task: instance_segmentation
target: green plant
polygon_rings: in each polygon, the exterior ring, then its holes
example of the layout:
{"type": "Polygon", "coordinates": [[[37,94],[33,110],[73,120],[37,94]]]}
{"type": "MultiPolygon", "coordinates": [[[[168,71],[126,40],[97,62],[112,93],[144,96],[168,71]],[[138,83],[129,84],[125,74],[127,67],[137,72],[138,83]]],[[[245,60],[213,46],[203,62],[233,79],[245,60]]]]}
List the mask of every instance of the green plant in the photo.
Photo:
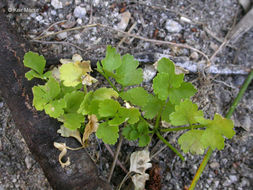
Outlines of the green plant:
{"type": "Polygon", "coordinates": [[[96,132],[96,136],[105,143],[110,144],[116,144],[120,131],[127,140],[138,140],[140,147],[148,146],[152,136],[155,135],[177,154],[183,160],[182,154],[167,141],[160,133],[184,130],[185,132],[179,137],[178,142],[184,153],[203,154],[207,148],[222,150],[224,147],[224,142],[225,138],[232,138],[235,133],[232,120],[225,118],[218,114],[215,115],[213,120],[204,118],[204,113],[190,99],[197,91],[191,83],[184,81],[184,74],[175,74],[175,64],[167,58],[163,58],[158,61],[157,68],[158,73],[154,79],[152,87],[153,92],[149,92],[142,87],[143,72],[139,65],[138,61],[132,56],[128,54],[121,56],[117,53],[115,48],[108,46],[106,56],[101,62],[97,62],[97,70],[108,82],[111,88],[102,87],[94,90],[87,90],[87,86],[91,86],[96,80],[88,74],[92,71],[89,61],[82,61],[81,57],[77,55],[73,56],[72,60],[60,60],[63,64],[57,68],[44,73],[45,64],[46,62],[44,58],[36,53],[30,52],[26,53],[24,60],[24,65],[32,70],[26,73],[26,79],[38,78],[45,80],[46,84],[34,86],[32,90],[34,95],[33,102],[34,107],[40,111],[44,110],[45,113],[63,123],[64,127],[75,132],[82,133],[82,140],[78,137],[79,142],[84,146],[89,137],[92,132],[96,132]],[[165,128],[161,126],[161,121],[169,123],[171,127],[165,128]]]}

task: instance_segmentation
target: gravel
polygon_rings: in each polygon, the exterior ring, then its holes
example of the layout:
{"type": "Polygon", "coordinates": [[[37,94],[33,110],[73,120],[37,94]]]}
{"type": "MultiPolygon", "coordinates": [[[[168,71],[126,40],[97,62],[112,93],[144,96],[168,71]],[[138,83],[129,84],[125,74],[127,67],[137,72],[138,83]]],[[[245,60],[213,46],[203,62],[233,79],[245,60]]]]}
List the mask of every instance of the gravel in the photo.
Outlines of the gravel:
{"type": "MultiPolygon", "coordinates": [[[[131,32],[151,39],[172,41],[178,43],[185,43],[204,52],[210,57],[218,48],[233,24],[236,12],[238,13],[236,18],[237,22],[243,15],[243,11],[236,0],[228,0],[224,1],[216,0],[207,2],[194,0],[195,1],[167,1],[159,0],[155,2],[149,1],[136,3],[129,0],[122,4],[107,0],[82,1],[78,0],[73,1],[63,0],[42,0],[29,2],[25,0],[21,3],[14,0],[10,0],[5,7],[7,16],[12,24],[28,39],[33,39],[42,33],[47,34],[70,28],[93,23],[101,23],[109,26],[127,31],[135,23],[137,24],[131,32]],[[30,13],[13,11],[17,8],[37,8],[40,10],[30,13]],[[132,16],[128,19],[123,19],[123,14],[132,16]],[[60,22],[49,29],[47,28],[56,22],[60,22]],[[211,31],[212,35],[206,31],[205,27],[211,31]]],[[[224,150],[214,152],[208,165],[196,187],[197,190],[221,189],[227,190],[240,189],[253,189],[253,128],[253,89],[251,85],[236,110],[232,118],[235,124],[236,135],[232,140],[228,140],[224,150]]],[[[0,118],[1,122],[0,133],[0,189],[51,189],[39,166],[27,148],[20,134],[16,129],[6,104],[1,99],[0,104],[0,118]]],[[[42,39],[46,41],[59,41],[66,44],[33,43],[35,50],[46,56],[52,54],[60,58],[69,58],[75,53],[81,54],[85,59],[98,60],[104,57],[106,45],[117,46],[124,36],[105,28],[87,28],[85,29],[62,33],[42,39]],[[79,49],[66,43],[78,45],[79,49]]],[[[197,74],[191,73],[186,75],[186,79],[194,84],[199,91],[193,99],[205,113],[206,117],[211,117],[217,112],[224,115],[245,79],[245,75],[204,75],[202,71],[197,74]]],[[[184,163],[168,149],[165,149],[153,159],[153,163],[158,163],[161,169],[162,183],[162,190],[181,190],[189,185],[203,157],[201,156],[185,155],[184,163]]],[[[128,53],[150,62],[153,54],[167,55],[183,64],[190,64],[199,70],[199,65],[206,65],[206,60],[198,53],[185,48],[171,47],[160,44],[156,44],[132,38],[127,38],[117,49],[121,54],[128,53]]],[[[226,47],[216,56],[214,64],[221,69],[229,64],[248,69],[252,68],[253,56],[253,46],[252,41],[253,29],[232,46],[237,48],[226,47]]],[[[101,176],[107,177],[113,159],[100,141],[95,139],[89,149],[91,153],[99,152],[100,158],[97,163],[101,176]]],[[[135,142],[129,142],[124,141],[119,159],[128,166],[126,161],[129,154],[137,149],[135,142]]],[[[144,87],[151,88],[148,82],[155,76],[155,69],[149,65],[143,65],[145,73],[145,80],[144,87]]],[[[124,176],[120,168],[116,167],[112,182],[113,185],[119,184],[124,176]]],[[[180,134],[169,134],[165,137],[169,140],[177,138],[180,134]]],[[[103,79],[98,78],[101,84],[107,84],[103,79]]],[[[157,142],[154,138],[151,147],[157,142]]],[[[116,147],[111,147],[114,152],[116,147]]],[[[172,143],[178,148],[178,144],[172,143]]]]}

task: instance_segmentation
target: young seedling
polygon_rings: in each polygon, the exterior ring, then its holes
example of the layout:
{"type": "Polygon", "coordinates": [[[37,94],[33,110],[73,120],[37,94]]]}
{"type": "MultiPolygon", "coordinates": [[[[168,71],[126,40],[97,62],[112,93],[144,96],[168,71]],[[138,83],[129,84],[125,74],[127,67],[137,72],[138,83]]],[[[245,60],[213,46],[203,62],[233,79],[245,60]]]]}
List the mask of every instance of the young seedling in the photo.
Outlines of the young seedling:
{"type": "MultiPolygon", "coordinates": [[[[143,77],[143,70],[139,67],[139,63],[132,55],[128,54],[121,56],[117,53],[115,48],[108,45],[105,58],[101,62],[97,62],[97,66],[96,70],[107,80],[111,88],[103,87],[87,91],[87,86],[91,86],[97,80],[90,75],[92,71],[89,61],[83,61],[80,55],[74,55],[72,60],[61,60],[62,65],[53,69],[52,71],[44,72],[46,62],[44,57],[32,52],[25,53],[24,61],[24,65],[32,70],[26,73],[27,80],[38,78],[45,81],[45,85],[38,85],[33,87],[33,106],[39,111],[44,110],[50,117],[54,118],[63,123],[60,132],[62,136],[71,137],[74,133],[76,138],[84,147],[91,133],[95,132],[97,137],[107,144],[114,145],[117,141],[121,130],[124,138],[130,141],[137,140],[140,147],[145,147],[149,145],[151,138],[155,135],[167,145],[184,161],[183,155],[175,148],[163,137],[162,133],[167,132],[175,132],[181,130],[185,131],[178,139],[179,144],[184,153],[203,154],[207,148],[222,150],[225,145],[225,138],[232,138],[235,133],[232,120],[225,118],[216,113],[213,119],[208,119],[204,118],[204,113],[190,99],[197,91],[191,83],[184,81],[184,74],[176,74],[174,62],[167,58],[163,58],[158,61],[157,68],[158,73],[153,80],[152,89],[152,93],[142,87],[143,77]],[[163,128],[161,124],[162,121],[169,123],[171,128],[163,128]]],[[[68,148],[64,145],[64,150],[68,148]]]]}

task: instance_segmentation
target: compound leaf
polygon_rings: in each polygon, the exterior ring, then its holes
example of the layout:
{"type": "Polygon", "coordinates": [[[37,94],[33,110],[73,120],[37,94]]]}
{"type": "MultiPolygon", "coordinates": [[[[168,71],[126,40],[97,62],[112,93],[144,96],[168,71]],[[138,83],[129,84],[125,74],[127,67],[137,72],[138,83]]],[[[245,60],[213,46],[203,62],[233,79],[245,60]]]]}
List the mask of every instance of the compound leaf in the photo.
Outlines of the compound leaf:
{"type": "Polygon", "coordinates": [[[156,77],[155,77],[153,81],[153,85],[154,93],[158,95],[158,98],[162,100],[166,100],[168,98],[169,92],[169,79],[170,77],[168,73],[158,73],[156,77]]]}
{"type": "MultiPolygon", "coordinates": [[[[44,57],[39,55],[40,54],[36,53],[30,51],[25,54],[24,59],[23,61],[24,65],[25,66],[32,69],[38,73],[38,74],[42,75],[46,64],[46,61],[44,57]]],[[[27,75],[30,76],[31,76],[31,72],[30,74],[27,75]]]]}
{"type": "Polygon", "coordinates": [[[102,101],[99,103],[99,111],[98,109],[99,116],[104,117],[111,117],[115,116],[116,113],[120,107],[120,104],[116,101],[111,99],[107,99],[102,101]]]}
{"type": "Polygon", "coordinates": [[[102,139],[103,142],[107,144],[112,144],[112,145],[116,143],[119,136],[118,134],[119,130],[119,127],[117,126],[110,126],[105,122],[100,124],[99,125],[99,126],[96,132],[96,136],[100,139],[102,139]]]}
{"type": "Polygon", "coordinates": [[[66,107],[66,103],[64,99],[59,99],[61,100],[57,100],[53,101],[46,105],[44,109],[45,109],[46,115],[47,113],[50,117],[57,118],[62,115],[64,114],[64,108],[66,107]]]}
{"type": "Polygon", "coordinates": [[[36,86],[32,88],[34,98],[33,99],[33,105],[34,105],[36,109],[40,111],[43,110],[45,105],[58,96],[60,92],[60,88],[59,84],[55,79],[51,77],[45,85],[42,85],[36,86]]]}
{"type": "Polygon", "coordinates": [[[63,119],[64,127],[68,128],[69,129],[73,130],[77,129],[81,127],[81,125],[84,121],[85,120],[83,115],[75,113],[68,113],[63,115],[63,119]]]}
{"type": "Polygon", "coordinates": [[[183,82],[179,88],[173,88],[169,89],[169,95],[170,101],[174,104],[179,104],[182,99],[189,98],[194,95],[197,91],[192,84],[187,82],[183,82]]]}
{"type": "Polygon", "coordinates": [[[171,124],[175,126],[186,125],[191,125],[197,123],[199,117],[203,117],[203,113],[200,109],[200,111],[198,111],[198,107],[197,105],[192,103],[188,98],[187,100],[185,100],[178,105],[175,106],[175,112],[173,112],[170,116],[171,124]]]}
{"type": "Polygon", "coordinates": [[[89,106],[92,100],[93,96],[93,92],[91,91],[87,93],[84,98],[80,105],[80,106],[77,112],[82,114],[84,115],[88,115],[89,111],[89,106]]]}
{"type": "Polygon", "coordinates": [[[194,154],[203,154],[205,149],[205,147],[200,140],[204,132],[203,130],[197,130],[193,129],[193,130],[188,131],[179,137],[178,142],[181,147],[181,148],[185,154],[186,153],[190,152],[194,154]]]}
{"type": "Polygon", "coordinates": [[[118,93],[114,90],[112,88],[108,88],[102,87],[104,88],[100,88],[95,91],[93,95],[93,99],[100,100],[111,99],[112,97],[116,98],[118,97],[118,93]]]}
{"type": "Polygon", "coordinates": [[[209,128],[207,128],[204,132],[201,138],[201,141],[205,148],[211,147],[214,151],[216,147],[218,150],[222,150],[224,147],[224,140],[225,140],[223,136],[218,132],[209,128]]]}
{"type": "Polygon", "coordinates": [[[147,119],[152,119],[157,115],[161,108],[163,104],[163,102],[156,97],[152,96],[154,95],[149,95],[148,102],[145,106],[141,108],[144,113],[144,117],[147,119]]]}
{"type": "Polygon", "coordinates": [[[169,117],[171,113],[175,112],[175,105],[173,104],[169,101],[168,101],[165,106],[162,113],[161,118],[162,120],[167,122],[170,123],[170,119],[169,117]]]}
{"type": "Polygon", "coordinates": [[[145,106],[147,104],[149,96],[149,93],[141,87],[135,87],[137,88],[133,88],[125,92],[120,93],[120,97],[125,100],[130,102],[134,105],[139,106],[145,106]]]}
{"type": "Polygon", "coordinates": [[[71,113],[76,113],[79,109],[82,102],[84,98],[84,93],[80,91],[74,91],[70,93],[67,93],[64,97],[65,100],[67,105],[65,109],[66,112],[71,113]]]}
{"type": "Polygon", "coordinates": [[[120,67],[122,63],[121,59],[120,54],[119,55],[116,51],[116,48],[110,47],[112,46],[107,46],[106,55],[106,56],[101,62],[103,67],[103,71],[104,70],[108,72],[113,73],[114,70],[120,67]]]}
{"type": "Polygon", "coordinates": [[[128,54],[127,54],[122,57],[122,63],[119,68],[116,69],[116,81],[123,86],[123,87],[128,86],[139,84],[143,81],[143,77],[142,70],[141,68],[137,69],[138,65],[139,65],[138,61],[134,59],[134,57],[128,54]]]}

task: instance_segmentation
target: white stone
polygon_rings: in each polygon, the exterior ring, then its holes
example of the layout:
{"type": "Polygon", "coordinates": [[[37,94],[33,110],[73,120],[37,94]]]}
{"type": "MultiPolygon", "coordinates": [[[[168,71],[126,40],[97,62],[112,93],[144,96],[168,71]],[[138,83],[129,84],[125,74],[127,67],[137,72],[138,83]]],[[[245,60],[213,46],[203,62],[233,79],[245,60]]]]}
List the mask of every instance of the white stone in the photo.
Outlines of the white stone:
{"type": "Polygon", "coordinates": [[[170,19],[166,21],[166,23],[165,27],[167,31],[173,33],[177,33],[181,31],[182,30],[182,26],[177,22],[173,20],[170,20],[170,19]]]}
{"type": "Polygon", "coordinates": [[[57,36],[58,38],[62,40],[63,39],[67,38],[68,34],[67,36],[67,32],[61,32],[63,33],[59,33],[57,36]]]}
{"type": "Polygon", "coordinates": [[[74,9],[74,16],[78,18],[84,18],[86,14],[86,9],[84,7],[78,6],[74,9]]]}
{"type": "Polygon", "coordinates": [[[51,15],[56,15],[58,13],[54,10],[51,10],[51,15]]]}
{"type": "Polygon", "coordinates": [[[58,0],[52,0],[51,3],[52,6],[56,9],[64,8],[63,7],[62,2],[58,0]]]}
{"type": "Polygon", "coordinates": [[[238,180],[236,175],[230,175],[229,177],[232,182],[233,183],[237,181],[238,180]]]}
{"type": "Polygon", "coordinates": [[[78,18],[76,22],[80,25],[82,25],[82,21],[83,22],[81,18],[78,18]]]}
{"type": "Polygon", "coordinates": [[[143,80],[144,82],[148,82],[152,80],[155,76],[156,74],[156,70],[154,66],[152,65],[145,65],[145,67],[143,71],[143,80]]]}
{"type": "Polygon", "coordinates": [[[43,18],[40,14],[39,17],[38,15],[35,19],[39,22],[41,22],[43,18]]]}

